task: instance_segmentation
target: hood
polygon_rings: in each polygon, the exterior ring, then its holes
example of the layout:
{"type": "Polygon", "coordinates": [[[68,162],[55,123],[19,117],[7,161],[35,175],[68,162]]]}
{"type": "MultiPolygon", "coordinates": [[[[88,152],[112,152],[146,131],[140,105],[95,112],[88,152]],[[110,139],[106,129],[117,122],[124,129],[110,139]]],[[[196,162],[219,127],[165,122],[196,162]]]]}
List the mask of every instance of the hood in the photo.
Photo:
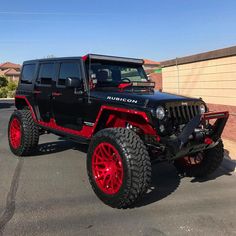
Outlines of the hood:
{"type": "Polygon", "coordinates": [[[104,100],[108,103],[115,103],[119,104],[146,107],[155,107],[158,105],[163,105],[168,102],[195,101],[200,101],[200,99],[193,98],[167,93],[157,91],[153,92],[129,92],[125,91],[121,92],[117,91],[105,90],[101,91],[95,90],[96,91],[91,91],[91,99],[97,99],[105,101],[104,100]]]}

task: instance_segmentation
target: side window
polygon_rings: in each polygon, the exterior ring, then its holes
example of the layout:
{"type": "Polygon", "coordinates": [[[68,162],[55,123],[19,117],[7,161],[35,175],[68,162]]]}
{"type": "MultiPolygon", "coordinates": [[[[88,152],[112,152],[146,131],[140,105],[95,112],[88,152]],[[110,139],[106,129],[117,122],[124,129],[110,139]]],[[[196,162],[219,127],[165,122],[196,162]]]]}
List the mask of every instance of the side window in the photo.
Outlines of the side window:
{"type": "Polygon", "coordinates": [[[26,64],[28,65],[24,65],[22,70],[21,81],[22,83],[26,83],[31,84],[34,77],[35,70],[36,66],[35,64],[26,64]]]}
{"type": "Polygon", "coordinates": [[[54,69],[54,63],[42,63],[44,64],[40,64],[39,74],[38,77],[37,81],[42,84],[51,85],[52,79],[53,79],[54,69]]]}
{"type": "Polygon", "coordinates": [[[60,68],[58,80],[57,84],[61,86],[65,86],[65,82],[67,77],[81,79],[81,77],[80,68],[78,63],[74,63],[66,62],[60,64],[60,68]]]}

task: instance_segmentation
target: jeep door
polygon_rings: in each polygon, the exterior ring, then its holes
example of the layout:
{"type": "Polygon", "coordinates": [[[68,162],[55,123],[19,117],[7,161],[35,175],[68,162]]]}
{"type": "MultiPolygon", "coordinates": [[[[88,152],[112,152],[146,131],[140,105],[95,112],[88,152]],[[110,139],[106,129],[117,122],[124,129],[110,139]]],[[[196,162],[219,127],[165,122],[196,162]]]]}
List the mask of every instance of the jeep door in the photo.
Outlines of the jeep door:
{"type": "Polygon", "coordinates": [[[59,61],[57,64],[57,68],[56,83],[52,95],[52,103],[54,119],[59,126],[76,130],[81,130],[83,125],[83,119],[85,104],[85,100],[83,91],[83,87],[77,88],[66,87],[66,79],[71,78],[81,80],[81,84],[82,86],[81,66],[81,62],[78,58],[78,60],[73,60],[59,61]]]}
{"type": "Polygon", "coordinates": [[[45,62],[40,62],[39,65],[38,73],[36,81],[34,90],[36,107],[40,115],[40,120],[45,122],[49,122],[51,117],[52,117],[52,105],[51,101],[52,97],[52,89],[53,81],[55,74],[55,63],[53,62],[47,61],[45,62]]]}

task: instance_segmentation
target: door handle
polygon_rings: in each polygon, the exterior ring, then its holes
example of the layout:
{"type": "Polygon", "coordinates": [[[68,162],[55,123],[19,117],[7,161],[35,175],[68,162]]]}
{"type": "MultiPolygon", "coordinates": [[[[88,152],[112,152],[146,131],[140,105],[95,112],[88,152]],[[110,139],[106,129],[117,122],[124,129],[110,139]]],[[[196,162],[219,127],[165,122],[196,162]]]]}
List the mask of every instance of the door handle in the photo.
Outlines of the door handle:
{"type": "Polygon", "coordinates": [[[41,91],[37,90],[34,90],[33,93],[36,94],[41,94],[41,91]]]}
{"type": "Polygon", "coordinates": [[[54,92],[53,91],[52,96],[61,96],[63,94],[58,92],[54,92]]]}

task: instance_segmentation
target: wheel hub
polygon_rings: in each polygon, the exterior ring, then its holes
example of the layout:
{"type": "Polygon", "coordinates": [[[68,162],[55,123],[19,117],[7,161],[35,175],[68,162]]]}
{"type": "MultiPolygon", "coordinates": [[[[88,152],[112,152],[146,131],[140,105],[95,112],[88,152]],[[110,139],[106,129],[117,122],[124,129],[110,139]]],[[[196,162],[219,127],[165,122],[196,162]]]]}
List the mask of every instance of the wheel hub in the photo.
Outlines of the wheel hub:
{"type": "Polygon", "coordinates": [[[19,148],[19,147],[21,143],[21,125],[19,119],[15,118],[13,118],[12,122],[11,120],[10,129],[10,140],[12,147],[16,149],[19,148]]]}
{"type": "Polygon", "coordinates": [[[183,158],[183,161],[188,165],[198,165],[202,162],[203,158],[204,158],[202,153],[198,153],[197,155],[193,156],[187,156],[183,158]]]}
{"type": "Polygon", "coordinates": [[[113,194],[117,193],[120,189],[122,185],[123,181],[123,169],[122,160],[117,150],[113,145],[109,143],[105,142],[101,143],[95,148],[94,153],[92,157],[92,170],[95,181],[97,185],[104,193],[109,194],[113,194]]]}

